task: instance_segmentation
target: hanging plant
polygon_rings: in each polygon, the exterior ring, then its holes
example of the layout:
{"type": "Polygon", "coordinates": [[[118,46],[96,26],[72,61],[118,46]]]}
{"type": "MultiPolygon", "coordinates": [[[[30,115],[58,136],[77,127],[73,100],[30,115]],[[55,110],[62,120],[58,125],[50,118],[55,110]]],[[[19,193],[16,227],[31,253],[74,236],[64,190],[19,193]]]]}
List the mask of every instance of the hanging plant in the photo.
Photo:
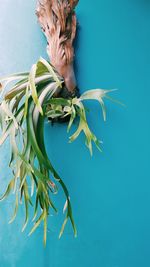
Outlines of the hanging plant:
{"type": "Polygon", "coordinates": [[[52,209],[57,212],[55,205],[52,200],[52,194],[56,194],[58,190],[57,185],[61,186],[66,199],[64,207],[65,218],[60,232],[59,237],[63,234],[64,229],[68,220],[70,220],[73,228],[75,237],[77,233],[73,217],[69,193],[62,179],[54,168],[47,154],[44,139],[44,124],[45,120],[50,120],[59,122],[68,121],[68,133],[75,119],[78,118],[78,125],[76,131],[69,139],[71,143],[83,132],[85,136],[85,143],[92,156],[92,142],[101,152],[101,143],[97,138],[88,125],[85,104],[86,100],[95,100],[99,102],[101,107],[104,120],[106,120],[106,111],[104,103],[105,98],[115,101],[107,94],[113,90],[106,90],[98,89],[86,91],[80,97],[77,89],[75,76],[73,66],[74,51],[73,46],[76,30],[76,16],[74,10],[78,0],[46,0],[39,0],[37,8],[37,15],[42,28],[47,38],[48,44],[47,50],[50,58],[50,62],[42,58],[35,64],[31,68],[30,72],[14,74],[0,79],[1,85],[0,116],[0,121],[2,132],[0,140],[0,146],[9,138],[11,150],[11,154],[9,166],[12,170],[12,177],[3,196],[1,196],[0,200],[4,200],[13,192],[16,198],[15,202],[14,213],[10,221],[13,222],[17,214],[19,204],[24,203],[25,207],[25,219],[22,231],[26,228],[29,218],[29,205],[33,206],[34,212],[33,219],[34,223],[29,235],[33,233],[39,225],[43,222],[44,226],[44,244],[46,244],[47,228],[47,220],[52,209]]]}

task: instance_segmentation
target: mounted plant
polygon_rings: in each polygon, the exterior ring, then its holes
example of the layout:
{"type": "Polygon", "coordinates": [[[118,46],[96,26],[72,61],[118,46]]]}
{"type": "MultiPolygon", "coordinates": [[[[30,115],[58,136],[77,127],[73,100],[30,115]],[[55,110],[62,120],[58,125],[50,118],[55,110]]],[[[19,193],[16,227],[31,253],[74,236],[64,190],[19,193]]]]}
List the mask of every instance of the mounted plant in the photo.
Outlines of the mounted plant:
{"type": "Polygon", "coordinates": [[[85,104],[86,100],[95,100],[99,102],[102,110],[104,120],[106,120],[106,111],[104,103],[105,98],[115,101],[107,94],[112,90],[106,90],[98,89],[86,91],[80,97],[77,89],[75,76],[73,66],[74,51],[73,46],[73,42],[76,32],[76,16],[74,10],[78,0],[44,0],[38,2],[37,11],[37,15],[42,28],[47,38],[48,44],[47,48],[50,62],[42,58],[35,64],[32,67],[29,73],[19,73],[1,78],[0,81],[2,86],[1,90],[0,111],[0,121],[2,132],[0,140],[0,146],[9,138],[11,150],[11,156],[9,165],[12,170],[12,178],[9,183],[5,192],[1,198],[3,201],[12,191],[16,197],[14,212],[13,216],[10,222],[13,222],[17,214],[19,204],[24,203],[25,207],[25,219],[22,231],[26,228],[29,218],[29,205],[33,206],[34,210],[34,223],[29,235],[33,233],[39,225],[43,222],[44,226],[44,242],[46,245],[47,227],[47,219],[52,209],[57,212],[55,205],[52,200],[51,195],[57,193],[57,186],[59,183],[64,192],[65,198],[64,212],[66,213],[59,237],[62,235],[67,221],[70,220],[73,228],[75,237],[77,233],[73,217],[69,193],[66,186],[49,159],[46,151],[44,139],[44,124],[45,120],[60,121],[68,121],[68,127],[68,133],[75,119],[78,118],[78,126],[76,132],[68,139],[72,142],[83,132],[85,136],[85,142],[92,156],[92,143],[94,143],[100,151],[101,149],[101,143],[90,129],[87,122],[85,104]]]}

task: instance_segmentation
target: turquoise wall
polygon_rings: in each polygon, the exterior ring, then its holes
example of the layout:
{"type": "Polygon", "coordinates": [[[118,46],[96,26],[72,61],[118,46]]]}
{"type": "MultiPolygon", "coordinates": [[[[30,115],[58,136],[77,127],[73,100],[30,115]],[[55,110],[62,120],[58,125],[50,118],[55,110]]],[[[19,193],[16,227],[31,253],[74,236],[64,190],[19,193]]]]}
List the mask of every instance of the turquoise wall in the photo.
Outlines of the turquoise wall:
{"type": "MultiPolygon", "coordinates": [[[[77,9],[79,24],[78,39],[76,43],[76,69],[78,84],[81,92],[91,88],[119,88],[118,92],[114,93],[115,97],[126,103],[127,109],[106,102],[108,109],[107,123],[103,123],[98,104],[90,104],[89,122],[97,134],[103,141],[103,153],[94,150],[94,155],[92,159],[83,143],[83,137],[79,138],[74,144],[68,144],[68,137],[66,133],[66,125],[45,125],[46,130],[45,135],[48,153],[53,158],[53,163],[66,182],[70,191],[74,210],[74,215],[78,230],[78,237],[74,240],[70,225],[68,225],[61,240],[58,240],[59,227],[62,220],[61,214],[50,218],[47,247],[43,249],[42,238],[42,226],[31,237],[27,236],[30,226],[26,229],[25,233],[21,234],[21,227],[24,218],[22,208],[14,224],[8,225],[13,203],[11,198],[0,205],[0,267],[25,267],[29,266],[46,267],[150,267],[150,163],[149,158],[150,144],[149,140],[150,132],[150,121],[149,117],[150,105],[150,1],[146,0],[95,0],[94,2],[81,0],[77,9]]],[[[34,15],[35,1],[27,0],[0,0],[0,75],[28,69],[40,56],[46,57],[45,47],[47,42],[41,32],[34,15]]],[[[6,181],[10,178],[10,172],[7,167],[9,156],[9,144],[5,145],[0,151],[0,188],[2,193],[6,185],[6,181]]],[[[58,194],[58,206],[63,205],[63,193],[58,194]]]]}

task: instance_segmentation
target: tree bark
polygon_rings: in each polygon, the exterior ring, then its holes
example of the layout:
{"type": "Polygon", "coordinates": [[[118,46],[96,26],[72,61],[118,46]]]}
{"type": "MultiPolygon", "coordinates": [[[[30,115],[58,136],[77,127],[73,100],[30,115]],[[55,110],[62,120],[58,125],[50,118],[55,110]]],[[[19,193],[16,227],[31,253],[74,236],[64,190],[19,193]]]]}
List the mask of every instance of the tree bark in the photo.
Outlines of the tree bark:
{"type": "Polygon", "coordinates": [[[61,93],[73,96],[77,94],[76,87],[76,81],[73,64],[74,58],[74,52],[73,43],[76,33],[76,15],[74,10],[79,0],[38,0],[36,11],[37,17],[43,31],[47,39],[48,44],[47,46],[47,50],[51,63],[55,68],[60,75],[64,78],[65,87],[61,93]]]}

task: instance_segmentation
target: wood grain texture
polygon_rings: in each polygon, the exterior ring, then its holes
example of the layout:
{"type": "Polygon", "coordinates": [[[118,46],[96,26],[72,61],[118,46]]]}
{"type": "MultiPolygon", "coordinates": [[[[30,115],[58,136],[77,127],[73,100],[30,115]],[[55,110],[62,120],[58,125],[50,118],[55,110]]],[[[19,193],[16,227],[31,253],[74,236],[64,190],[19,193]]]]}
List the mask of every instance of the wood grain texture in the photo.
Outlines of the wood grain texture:
{"type": "Polygon", "coordinates": [[[79,0],[38,0],[37,5],[36,11],[37,17],[43,31],[47,39],[48,44],[47,46],[47,50],[51,63],[56,69],[60,75],[64,78],[66,89],[72,94],[74,94],[76,89],[76,82],[73,65],[74,55],[73,41],[74,41],[76,33],[76,26],[77,24],[76,19],[75,8],[79,0]]]}

